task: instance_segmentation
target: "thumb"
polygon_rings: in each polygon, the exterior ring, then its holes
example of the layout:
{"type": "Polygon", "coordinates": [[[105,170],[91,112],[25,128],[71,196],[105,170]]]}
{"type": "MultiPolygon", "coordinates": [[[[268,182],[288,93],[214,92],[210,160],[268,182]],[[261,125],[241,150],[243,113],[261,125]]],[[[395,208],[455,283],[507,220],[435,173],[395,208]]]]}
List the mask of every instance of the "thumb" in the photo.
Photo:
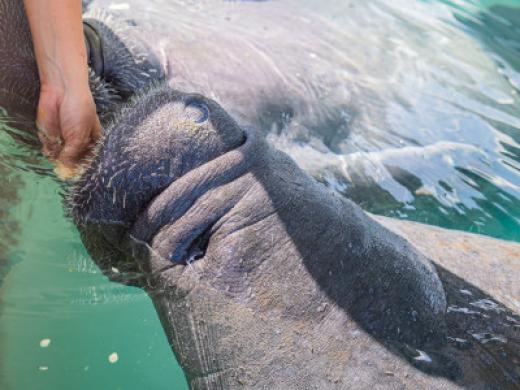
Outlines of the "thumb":
{"type": "Polygon", "coordinates": [[[57,107],[50,107],[47,103],[39,103],[36,121],[36,125],[38,132],[38,136],[43,146],[43,153],[50,158],[55,159],[59,154],[62,146],[60,122],[57,107]]]}
{"type": "Polygon", "coordinates": [[[66,141],[64,146],[59,155],[58,160],[65,166],[70,169],[74,169],[83,155],[90,143],[90,138],[77,137],[66,141]]]}

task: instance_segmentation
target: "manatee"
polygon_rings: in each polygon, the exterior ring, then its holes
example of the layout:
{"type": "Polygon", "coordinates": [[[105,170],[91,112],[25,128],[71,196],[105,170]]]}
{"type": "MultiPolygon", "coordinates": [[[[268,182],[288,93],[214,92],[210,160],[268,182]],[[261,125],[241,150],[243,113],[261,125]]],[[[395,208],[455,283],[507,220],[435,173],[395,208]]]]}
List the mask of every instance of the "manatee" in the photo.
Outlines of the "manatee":
{"type": "MultiPolygon", "coordinates": [[[[377,273],[342,273],[341,257],[314,245],[316,230],[304,228],[305,223],[319,226],[321,212],[327,216],[322,238],[341,229],[331,227],[334,221],[345,227],[351,219],[332,209],[353,208],[360,222],[381,228],[351,203],[342,201],[306,176],[282,153],[265,144],[256,131],[239,127],[217,104],[201,96],[184,94],[162,85],[134,98],[107,132],[94,161],[73,190],[70,199],[71,213],[82,232],[83,239],[93,258],[112,280],[144,287],[151,296],[174,351],[185,371],[192,388],[248,387],[261,388],[362,388],[375,385],[384,377],[386,387],[407,386],[441,388],[464,386],[514,388],[519,379],[516,326],[519,316],[501,302],[516,308],[518,271],[513,265],[497,272],[497,263],[488,266],[486,247],[493,246],[506,266],[508,256],[518,257],[518,246],[456,233],[440,233],[417,224],[405,234],[436,260],[435,270],[428,267],[428,261],[400,238],[383,229],[382,241],[410,248],[396,254],[422,258],[416,265],[426,265],[430,282],[441,276],[440,301],[446,290],[449,308],[425,327],[406,324],[406,316],[383,315],[393,302],[415,294],[392,294],[356,283],[378,277],[377,273]],[[488,274],[503,284],[492,289],[493,297],[479,289],[488,274]],[[446,258],[434,250],[446,241],[457,242],[460,248],[449,248],[446,258]],[[477,259],[486,265],[472,273],[468,264],[476,250],[482,253],[477,259]],[[242,186],[255,193],[249,203],[239,194],[242,186]],[[248,149],[248,138],[256,136],[261,147],[248,149]],[[261,260],[253,261],[246,254],[261,253],[261,260]],[[275,248],[287,236],[290,243],[275,248]],[[244,162],[234,151],[251,158],[244,162]],[[138,172],[125,172],[125,163],[138,172]],[[181,134],[172,139],[169,129],[181,134]],[[294,185],[299,191],[282,191],[294,185]],[[322,263],[315,261],[321,255],[327,259],[322,263]],[[365,293],[351,296],[356,288],[365,293]],[[301,210],[313,210],[311,218],[301,210]],[[336,349],[332,348],[330,339],[338,342],[336,349]],[[129,196],[127,188],[132,188],[135,197],[129,196]],[[254,292],[258,284],[265,292],[254,292]],[[318,341],[308,349],[310,339],[318,341]]],[[[353,245],[351,228],[345,236],[333,236],[327,249],[334,253],[334,241],[353,245]]],[[[402,235],[406,223],[378,219],[402,235]]],[[[361,261],[373,258],[366,251],[361,261]]]]}
{"type": "Polygon", "coordinates": [[[347,200],[337,196],[302,172],[287,155],[268,145],[255,130],[240,127],[217,103],[197,94],[185,94],[161,84],[137,96],[121,112],[97,150],[96,156],[70,193],[69,209],[94,260],[111,280],[145,288],[154,303],[173,350],[186,373],[191,388],[365,388],[372,386],[427,388],[513,388],[518,385],[518,315],[475,286],[449,271],[452,266],[464,275],[478,274],[479,284],[491,273],[504,285],[494,291],[512,290],[507,303],[514,305],[518,279],[517,266],[507,262],[507,256],[518,257],[520,246],[458,233],[449,233],[415,225],[406,232],[407,223],[379,220],[396,231],[404,231],[438,260],[435,268],[418,250],[347,200]],[[503,273],[488,265],[490,252],[501,254],[503,273]],[[486,263],[475,272],[458,268],[481,259],[486,263]],[[447,244],[446,257],[433,250],[447,244]],[[446,290],[450,305],[446,313],[446,290]]]}
{"type": "Polygon", "coordinates": [[[216,103],[200,95],[182,93],[162,85],[134,98],[110,127],[92,162],[75,186],[70,197],[71,213],[93,258],[109,276],[144,287],[150,294],[170,337],[170,341],[194,388],[213,386],[235,387],[251,381],[261,389],[275,386],[292,388],[334,386],[345,387],[349,375],[333,379],[319,373],[338,363],[329,357],[328,344],[335,338],[338,347],[347,342],[350,324],[354,322],[378,339],[421,350],[444,343],[446,302],[443,287],[431,263],[403,239],[369,217],[356,205],[330,191],[303,172],[288,156],[269,146],[255,130],[242,128],[216,103]],[[203,325],[203,333],[189,325],[193,314],[203,325]],[[310,358],[316,362],[312,368],[304,365],[310,358]],[[211,339],[201,345],[196,342],[202,337],[211,339]],[[214,357],[200,361],[201,354],[214,357]]]}

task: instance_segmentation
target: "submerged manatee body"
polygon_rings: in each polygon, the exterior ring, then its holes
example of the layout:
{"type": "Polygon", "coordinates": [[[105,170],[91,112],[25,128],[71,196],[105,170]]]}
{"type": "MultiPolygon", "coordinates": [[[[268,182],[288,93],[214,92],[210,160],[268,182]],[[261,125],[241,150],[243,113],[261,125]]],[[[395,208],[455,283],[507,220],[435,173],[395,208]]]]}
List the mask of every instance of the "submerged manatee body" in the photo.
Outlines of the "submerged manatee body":
{"type": "Polygon", "coordinates": [[[355,337],[353,331],[354,323],[376,338],[406,348],[425,349],[440,345],[445,341],[445,295],[440,280],[430,262],[404,240],[369,217],[356,205],[334,194],[300,170],[289,157],[267,145],[255,130],[244,130],[216,103],[201,96],[182,93],[161,85],[134,99],[133,103],[124,108],[100,146],[96,157],[76,186],[71,197],[71,212],[93,257],[111,277],[143,286],[153,299],[173,347],[194,388],[235,387],[243,384],[260,388],[345,388],[356,365],[349,365],[348,352],[355,337]]]}

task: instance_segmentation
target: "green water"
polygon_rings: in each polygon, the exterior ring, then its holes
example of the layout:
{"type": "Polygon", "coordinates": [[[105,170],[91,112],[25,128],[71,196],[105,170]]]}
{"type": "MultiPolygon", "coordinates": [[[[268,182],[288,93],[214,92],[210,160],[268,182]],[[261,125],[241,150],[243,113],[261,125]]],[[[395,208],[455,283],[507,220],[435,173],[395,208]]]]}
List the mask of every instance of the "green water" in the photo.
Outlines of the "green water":
{"type": "Polygon", "coordinates": [[[64,215],[60,195],[60,187],[53,179],[29,171],[18,172],[17,186],[23,190],[23,195],[9,210],[11,220],[19,221],[19,229],[16,235],[18,243],[0,255],[0,261],[11,264],[8,275],[0,287],[1,307],[0,330],[2,389],[53,389],[64,388],[79,389],[186,388],[184,377],[172,354],[151,302],[141,290],[109,283],[92,262],[79,239],[76,229],[64,215]],[[110,363],[108,357],[117,352],[118,362],[110,363]],[[50,338],[50,345],[43,349],[39,342],[50,338]]]}
{"type": "MultiPolygon", "coordinates": [[[[74,389],[187,389],[184,376],[172,353],[150,300],[142,291],[108,282],[89,258],[74,227],[63,213],[60,185],[47,173],[49,167],[37,153],[17,143],[0,128],[0,173],[2,180],[0,195],[0,388],[12,390],[69,388],[74,389]],[[51,340],[47,347],[39,346],[42,341],[51,340]],[[116,354],[117,362],[108,360],[116,354]]],[[[519,241],[520,202],[512,187],[520,187],[520,171],[514,167],[506,173],[491,162],[486,162],[493,175],[477,175],[462,158],[456,168],[473,192],[467,197],[475,207],[448,208],[442,201],[419,189],[431,173],[428,168],[415,175],[403,171],[395,172],[400,184],[416,196],[408,202],[397,201],[387,192],[380,196],[369,187],[359,192],[342,191],[373,212],[519,241]],[[503,186],[505,177],[513,185],[503,186]]],[[[458,22],[457,28],[464,30],[497,64],[497,72],[506,69],[511,80],[520,73],[520,32],[491,25],[493,13],[490,7],[500,5],[520,8],[519,1],[446,1],[441,3],[449,6],[458,22]],[[517,42],[504,40],[504,34],[518,37],[517,42]],[[496,28],[497,37],[489,36],[490,28],[496,28]]],[[[492,125],[509,137],[500,153],[514,161],[520,162],[520,129],[503,121],[492,125]]],[[[499,106],[501,110],[518,119],[518,99],[515,104],[499,106]]],[[[454,191],[441,182],[448,195],[454,191]]],[[[434,6],[440,2],[424,1],[434,6]]]]}

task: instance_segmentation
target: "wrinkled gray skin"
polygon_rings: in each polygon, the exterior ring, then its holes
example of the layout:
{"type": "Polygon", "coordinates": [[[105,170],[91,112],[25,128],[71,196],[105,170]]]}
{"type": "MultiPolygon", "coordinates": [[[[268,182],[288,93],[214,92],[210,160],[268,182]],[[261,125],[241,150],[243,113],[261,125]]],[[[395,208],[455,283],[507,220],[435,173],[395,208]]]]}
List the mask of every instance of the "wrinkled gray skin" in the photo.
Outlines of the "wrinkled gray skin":
{"type": "Polygon", "coordinates": [[[138,97],[122,111],[100,146],[96,157],[71,194],[71,212],[94,259],[114,279],[136,283],[146,288],[153,299],[173,347],[193,388],[236,387],[243,383],[262,388],[306,388],[345,387],[349,376],[331,377],[326,371],[338,364],[329,354],[329,343],[334,339],[337,347],[349,341],[349,330],[353,320],[376,338],[404,343],[422,350],[445,340],[444,316],[446,309],[445,295],[438,276],[428,260],[406,242],[371,219],[357,206],[331,192],[302,172],[289,157],[267,145],[255,131],[242,129],[214,102],[201,96],[177,92],[166,86],[159,86],[138,97]]]}
{"type": "MultiPolygon", "coordinates": [[[[400,237],[379,225],[353,204],[330,193],[297,168],[288,157],[266,145],[256,132],[239,127],[217,104],[201,96],[185,94],[157,84],[124,105],[117,116],[112,115],[135,92],[162,75],[148,58],[135,59],[126,41],[136,41],[122,28],[113,36],[108,19],[90,22],[99,30],[105,50],[104,67],[108,72],[93,78],[94,95],[108,131],[95,158],[70,195],[70,209],[93,258],[111,279],[145,288],[155,304],[171,344],[193,388],[357,388],[378,387],[443,388],[464,385],[474,388],[513,388],[518,384],[517,353],[485,344],[457,348],[446,344],[446,325],[451,338],[480,330],[499,329],[511,336],[503,323],[518,318],[502,305],[495,314],[469,319],[445,312],[445,289],[451,303],[468,304],[459,291],[467,291],[484,300],[490,297],[441,267],[443,287],[430,263],[400,237]],[[127,55],[114,56],[113,50],[127,55]]],[[[0,64],[9,71],[12,63],[26,65],[2,80],[4,106],[21,108],[23,115],[34,111],[37,90],[32,83],[37,78],[26,35],[12,35],[24,38],[18,50],[0,39],[0,50],[11,55],[11,62],[0,64]],[[16,85],[28,88],[22,100],[16,85]]],[[[7,30],[25,29],[19,5],[0,9],[0,18],[17,22],[7,30]]]]}

